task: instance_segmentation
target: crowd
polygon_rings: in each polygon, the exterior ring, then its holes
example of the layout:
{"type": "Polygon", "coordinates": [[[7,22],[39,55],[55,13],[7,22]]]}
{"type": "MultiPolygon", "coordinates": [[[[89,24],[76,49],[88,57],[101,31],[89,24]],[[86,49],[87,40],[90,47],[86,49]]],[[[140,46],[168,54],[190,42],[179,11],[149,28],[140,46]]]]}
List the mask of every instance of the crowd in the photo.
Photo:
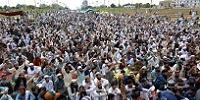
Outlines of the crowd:
{"type": "Polygon", "coordinates": [[[167,18],[160,16],[156,13],[151,16],[144,15],[138,11],[135,16],[124,14],[118,14],[92,13],[82,14],[75,12],[70,12],[60,11],[34,15],[34,20],[30,20],[26,18],[14,19],[1,18],[0,22],[0,68],[2,73],[0,84],[1,87],[8,87],[8,91],[2,93],[1,100],[200,100],[200,54],[199,50],[200,44],[200,22],[198,17],[194,19],[188,19],[182,18],[172,21],[167,18]],[[8,77],[10,74],[12,77],[8,77]]]}

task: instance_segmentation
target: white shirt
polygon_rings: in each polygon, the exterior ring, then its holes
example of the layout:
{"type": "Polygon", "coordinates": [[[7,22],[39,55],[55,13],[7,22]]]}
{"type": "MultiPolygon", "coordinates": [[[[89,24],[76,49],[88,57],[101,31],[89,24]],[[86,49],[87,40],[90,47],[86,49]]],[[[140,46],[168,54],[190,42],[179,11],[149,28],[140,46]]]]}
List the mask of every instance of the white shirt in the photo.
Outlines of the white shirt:
{"type": "Polygon", "coordinates": [[[42,87],[45,87],[47,91],[54,91],[53,87],[54,89],[53,83],[50,79],[48,83],[45,81],[42,83],[42,87]]]}
{"type": "Polygon", "coordinates": [[[35,74],[36,72],[37,74],[37,68],[33,67],[35,68],[32,70],[31,70],[30,66],[27,71],[28,75],[32,75],[31,76],[35,74]]]}
{"type": "Polygon", "coordinates": [[[120,95],[118,94],[121,94],[121,90],[118,88],[116,87],[114,90],[111,86],[108,91],[108,93],[111,93],[115,95],[114,99],[115,98],[114,100],[120,100],[120,95]]]}

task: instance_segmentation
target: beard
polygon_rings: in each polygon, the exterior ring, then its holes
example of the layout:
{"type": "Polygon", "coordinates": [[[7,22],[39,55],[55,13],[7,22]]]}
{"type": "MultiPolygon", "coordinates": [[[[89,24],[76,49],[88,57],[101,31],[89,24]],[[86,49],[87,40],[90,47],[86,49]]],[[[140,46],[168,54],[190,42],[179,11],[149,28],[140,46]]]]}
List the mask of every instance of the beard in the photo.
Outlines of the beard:
{"type": "Polygon", "coordinates": [[[33,68],[29,68],[33,71],[35,69],[33,68]]]}

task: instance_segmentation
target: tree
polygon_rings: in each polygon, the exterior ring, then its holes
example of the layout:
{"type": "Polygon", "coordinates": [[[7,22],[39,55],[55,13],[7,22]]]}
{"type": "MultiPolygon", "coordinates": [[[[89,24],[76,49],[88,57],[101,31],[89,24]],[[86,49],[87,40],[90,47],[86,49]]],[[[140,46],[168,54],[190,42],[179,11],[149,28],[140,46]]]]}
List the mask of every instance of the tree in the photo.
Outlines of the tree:
{"type": "Polygon", "coordinates": [[[137,8],[141,8],[142,7],[142,3],[136,3],[135,6],[137,8]]]}
{"type": "Polygon", "coordinates": [[[8,9],[8,6],[6,5],[2,8],[4,9],[8,9]]]}
{"type": "Polygon", "coordinates": [[[150,8],[151,5],[148,3],[144,4],[143,3],[143,8],[150,8]]]}
{"type": "Polygon", "coordinates": [[[28,5],[27,8],[30,9],[34,9],[36,7],[32,5],[28,5]]]}
{"type": "Polygon", "coordinates": [[[112,3],[111,6],[111,8],[116,8],[116,5],[112,3]]]}

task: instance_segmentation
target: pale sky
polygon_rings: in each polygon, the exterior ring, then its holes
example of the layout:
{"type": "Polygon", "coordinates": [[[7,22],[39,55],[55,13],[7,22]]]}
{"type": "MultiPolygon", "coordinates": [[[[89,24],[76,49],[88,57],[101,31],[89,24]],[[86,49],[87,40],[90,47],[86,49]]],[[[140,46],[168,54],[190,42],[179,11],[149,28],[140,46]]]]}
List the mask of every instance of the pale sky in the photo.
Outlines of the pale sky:
{"type": "MultiPolygon", "coordinates": [[[[35,5],[35,2],[33,1],[36,1],[37,7],[39,4],[37,3],[39,3],[42,2],[40,3],[52,4],[52,2],[56,2],[57,1],[60,3],[61,1],[61,5],[65,4],[66,5],[71,9],[81,8],[80,7],[80,6],[83,0],[4,0],[0,0],[1,1],[0,6],[9,5],[10,2],[10,6],[16,6],[18,4],[24,4],[31,5],[35,5]]],[[[108,5],[112,4],[113,3],[118,5],[119,1],[121,4],[122,5],[128,3],[149,3],[152,1],[150,0],[105,0],[105,4],[108,5]]],[[[89,5],[94,5],[92,6],[100,5],[104,4],[104,0],[88,0],[89,5]]],[[[161,0],[152,0],[153,4],[157,4],[158,6],[159,2],[159,1],[163,1],[161,0]]]]}

